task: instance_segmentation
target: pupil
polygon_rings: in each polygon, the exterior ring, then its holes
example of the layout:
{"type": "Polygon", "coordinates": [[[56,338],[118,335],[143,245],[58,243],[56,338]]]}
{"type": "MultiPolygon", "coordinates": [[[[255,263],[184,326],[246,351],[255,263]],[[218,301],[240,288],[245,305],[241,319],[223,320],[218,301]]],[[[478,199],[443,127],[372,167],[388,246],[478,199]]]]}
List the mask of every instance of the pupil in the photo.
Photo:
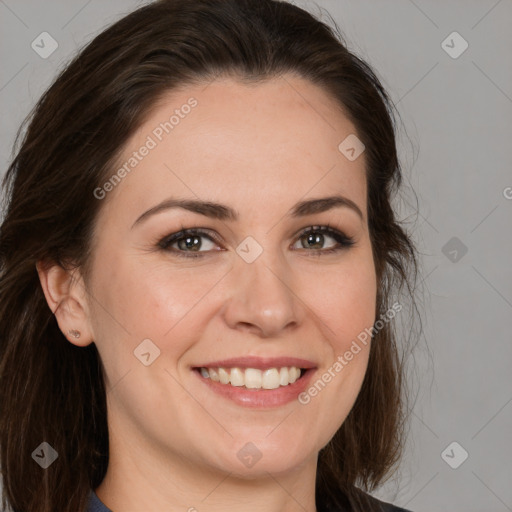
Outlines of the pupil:
{"type": "Polygon", "coordinates": [[[309,234],[307,237],[308,240],[308,244],[312,245],[319,244],[320,246],[322,245],[323,235],[321,234],[309,234]]]}
{"type": "Polygon", "coordinates": [[[201,244],[199,237],[195,236],[190,236],[185,238],[181,241],[185,241],[185,248],[187,249],[191,249],[195,250],[199,248],[200,248],[201,244]],[[193,240],[191,244],[190,241],[193,240]]]}

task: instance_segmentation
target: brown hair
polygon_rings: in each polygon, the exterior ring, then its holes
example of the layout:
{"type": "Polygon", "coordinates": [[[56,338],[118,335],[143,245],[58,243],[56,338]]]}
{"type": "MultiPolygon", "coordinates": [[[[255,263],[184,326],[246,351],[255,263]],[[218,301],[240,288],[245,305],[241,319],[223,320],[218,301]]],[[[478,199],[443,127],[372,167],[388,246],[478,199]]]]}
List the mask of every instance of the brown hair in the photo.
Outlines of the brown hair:
{"type": "MultiPolygon", "coordinates": [[[[267,0],[160,0],[137,9],[98,35],[73,60],[46,91],[18,131],[15,148],[25,125],[29,125],[4,179],[5,215],[0,232],[0,437],[1,465],[4,485],[3,508],[8,504],[16,512],[83,512],[89,490],[100,486],[108,464],[108,437],[106,395],[101,363],[95,344],[80,349],[66,340],[47,304],[36,269],[36,262],[54,262],[66,268],[80,268],[86,280],[91,257],[91,237],[101,204],[93,191],[108,179],[124,145],[162,95],[174,89],[228,75],[257,82],[290,72],[312,81],[338,101],[364,143],[368,189],[368,223],[379,286],[376,316],[381,317],[391,306],[391,295],[406,285],[412,300],[418,271],[414,245],[395,217],[390,200],[402,181],[395,140],[395,121],[390,101],[376,75],[365,62],[347,50],[341,35],[307,12],[285,1],[267,0]],[[58,459],[44,471],[32,458],[32,452],[45,440],[58,452],[58,459]]],[[[383,481],[400,458],[405,422],[403,362],[392,323],[387,323],[373,335],[367,372],[355,405],[335,436],[319,453],[316,492],[318,507],[331,503],[339,508],[351,504],[352,510],[363,509],[365,497],[357,487],[370,491],[383,481]]]]}

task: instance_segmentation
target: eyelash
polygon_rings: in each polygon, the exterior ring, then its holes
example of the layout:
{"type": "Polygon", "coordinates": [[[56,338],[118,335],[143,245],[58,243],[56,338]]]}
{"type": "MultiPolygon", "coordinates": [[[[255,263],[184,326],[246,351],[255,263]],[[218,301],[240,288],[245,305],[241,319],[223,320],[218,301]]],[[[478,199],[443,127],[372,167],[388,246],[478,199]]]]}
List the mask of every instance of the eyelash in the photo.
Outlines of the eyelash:
{"type": "MultiPolygon", "coordinates": [[[[171,245],[190,236],[204,236],[214,242],[220,244],[216,236],[202,229],[194,228],[184,228],[184,225],[180,231],[165,237],[157,244],[160,248],[166,251],[172,252],[180,257],[189,258],[200,258],[212,251],[193,252],[189,252],[177,249],[170,248],[171,245]]],[[[303,249],[313,253],[310,255],[315,257],[333,253],[350,248],[355,242],[353,238],[349,237],[337,230],[330,227],[330,225],[323,226],[311,226],[301,231],[298,236],[298,239],[311,233],[320,233],[330,235],[339,245],[332,248],[320,250],[313,250],[303,249]]]]}

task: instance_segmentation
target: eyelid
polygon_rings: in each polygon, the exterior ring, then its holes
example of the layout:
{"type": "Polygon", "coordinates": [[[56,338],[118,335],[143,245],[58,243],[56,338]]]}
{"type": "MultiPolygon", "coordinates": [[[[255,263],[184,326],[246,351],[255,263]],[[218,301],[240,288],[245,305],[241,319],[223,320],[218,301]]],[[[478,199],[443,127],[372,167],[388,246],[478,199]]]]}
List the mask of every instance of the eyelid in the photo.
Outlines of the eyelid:
{"type": "Polygon", "coordinates": [[[179,230],[172,233],[166,236],[158,242],[158,245],[164,249],[176,241],[177,241],[184,237],[189,236],[203,236],[211,238],[213,241],[219,245],[222,245],[222,241],[219,235],[214,231],[207,228],[187,228],[182,225],[179,230]]]}
{"type": "Polygon", "coordinates": [[[295,238],[299,238],[304,235],[310,232],[324,232],[332,235],[341,236],[347,239],[351,239],[351,237],[347,236],[344,232],[338,229],[331,226],[329,222],[328,224],[316,225],[312,225],[302,229],[295,236],[295,238]]]}
{"type": "Polygon", "coordinates": [[[305,228],[298,233],[295,238],[299,239],[303,236],[311,232],[318,232],[326,234],[335,240],[338,244],[338,246],[333,248],[314,251],[306,251],[319,255],[331,252],[336,252],[353,246],[356,242],[355,238],[347,235],[342,230],[332,227],[329,223],[321,225],[315,225],[305,228]]]}
{"type": "MultiPolygon", "coordinates": [[[[188,258],[200,258],[210,254],[213,250],[193,252],[170,248],[171,245],[181,240],[187,236],[196,236],[209,238],[213,242],[222,247],[223,245],[219,235],[213,230],[206,228],[186,228],[181,224],[181,229],[165,237],[158,242],[158,247],[179,257],[188,258]]],[[[338,245],[326,249],[312,250],[300,248],[312,256],[318,256],[330,254],[346,250],[355,244],[355,239],[347,235],[339,229],[331,227],[330,223],[320,225],[311,225],[304,228],[294,235],[294,244],[302,237],[311,232],[318,232],[326,234],[335,240],[338,245]]],[[[224,248],[214,251],[226,250],[224,248]]]]}

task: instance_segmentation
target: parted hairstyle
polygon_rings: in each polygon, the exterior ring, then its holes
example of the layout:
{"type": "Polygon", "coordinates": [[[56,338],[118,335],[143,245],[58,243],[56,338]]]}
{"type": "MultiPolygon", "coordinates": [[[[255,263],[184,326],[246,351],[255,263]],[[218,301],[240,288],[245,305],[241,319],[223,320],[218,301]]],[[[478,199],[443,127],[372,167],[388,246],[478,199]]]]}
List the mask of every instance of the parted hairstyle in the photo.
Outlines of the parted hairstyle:
{"type": "MultiPolygon", "coordinates": [[[[56,263],[69,270],[79,268],[87,285],[91,259],[91,237],[102,204],[93,192],[112,175],[125,144],[158,102],[167,92],[227,76],[255,84],[290,72],[317,85],[341,106],[364,144],[369,230],[378,282],[376,317],[381,317],[390,307],[392,293],[405,288],[413,305],[418,272],[417,253],[411,237],[395,215],[391,202],[403,179],[397,154],[394,107],[376,74],[366,62],[349,51],[339,31],[292,3],[274,0],[159,0],[136,9],[99,34],[77,54],[48,88],[18,130],[10,164],[3,180],[3,219],[0,228],[0,450],[3,485],[2,508],[11,507],[14,512],[76,512],[85,510],[89,490],[98,487],[105,475],[109,458],[106,394],[102,365],[95,343],[82,348],[67,341],[45,299],[36,269],[36,262],[56,263]],[[45,440],[59,455],[46,470],[34,461],[32,453],[45,440]]],[[[319,452],[316,485],[317,507],[330,505],[345,510],[370,510],[366,494],[387,479],[400,460],[408,418],[404,352],[393,322],[388,322],[372,336],[368,365],[362,387],[351,412],[329,443],[319,452]]]]}

